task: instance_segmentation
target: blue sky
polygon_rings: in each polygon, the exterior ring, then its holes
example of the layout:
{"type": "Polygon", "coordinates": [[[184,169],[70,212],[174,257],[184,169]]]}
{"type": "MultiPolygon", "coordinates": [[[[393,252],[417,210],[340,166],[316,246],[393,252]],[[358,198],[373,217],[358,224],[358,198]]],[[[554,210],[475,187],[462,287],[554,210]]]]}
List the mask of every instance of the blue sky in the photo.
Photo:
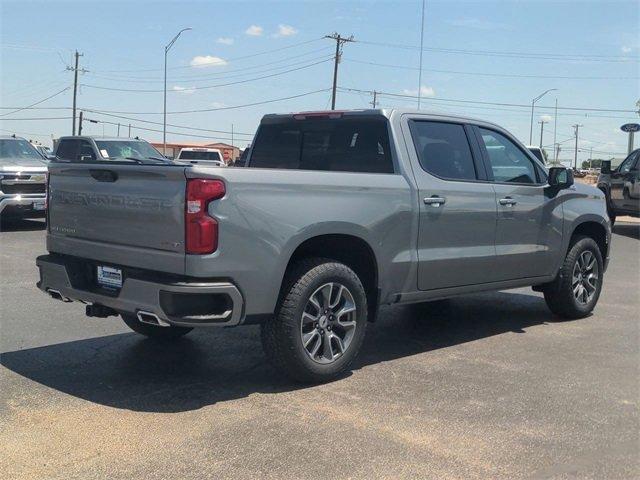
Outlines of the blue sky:
{"type": "MultiPolygon", "coordinates": [[[[324,109],[329,105],[334,42],[321,37],[334,31],[355,37],[356,42],[345,45],[338,86],[363,91],[375,90],[396,95],[416,95],[418,82],[419,45],[421,0],[386,2],[323,1],[185,2],[29,2],[1,2],[1,102],[3,107],[23,107],[39,101],[71,85],[74,74],[66,69],[76,48],[82,53],[81,66],[89,71],[80,75],[79,107],[130,117],[136,121],[87,112],[87,118],[160,129],[161,125],[139,121],[162,122],[162,87],[163,47],[182,27],[193,27],[176,42],[169,55],[168,112],[231,107],[325,90],[293,99],[242,108],[168,115],[170,124],[229,132],[233,123],[235,143],[243,147],[264,113],[324,109]],[[147,93],[120,90],[153,90],[147,93]]],[[[622,123],[639,120],[636,103],[640,98],[640,2],[616,2],[487,2],[426,1],[422,86],[422,109],[470,115],[500,123],[528,144],[530,111],[526,108],[465,102],[469,101],[526,105],[543,90],[557,88],[538,103],[551,107],[557,97],[560,107],[604,108],[631,112],[595,112],[560,110],[556,139],[563,142],[560,158],[573,158],[572,124],[582,123],[579,159],[586,158],[591,147],[599,158],[626,151],[626,135],[618,129],[622,123]]],[[[11,130],[50,144],[50,137],[71,133],[71,120],[15,120],[36,117],[70,117],[70,110],[54,108],[71,106],[71,89],[37,105],[53,109],[2,110],[1,134],[11,130]]],[[[372,95],[354,91],[339,91],[337,108],[366,108],[372,95]]],[[[408,97],[380,95],[380,106],[415,107],[416,100],[408,97]]],[[[85,123],[85,133],[116,135],[116,125],[85,123]]],[[[227,140],[231,135],[170,127],[168,131],[208,136],[211,141],[227,140]]],[[[552,114],[553,110],[536,110],[533,143],[539,143],[540,116],[552,114]]],[[[553,118],[546,118],[544,145],[553,143],[553,118]]],[[[150,140],[161,139],[162,133],[133,128],[133,133],[150,140]]],[[[207,141],[208,139],[171,134],[169,140],[207,141]]]]}

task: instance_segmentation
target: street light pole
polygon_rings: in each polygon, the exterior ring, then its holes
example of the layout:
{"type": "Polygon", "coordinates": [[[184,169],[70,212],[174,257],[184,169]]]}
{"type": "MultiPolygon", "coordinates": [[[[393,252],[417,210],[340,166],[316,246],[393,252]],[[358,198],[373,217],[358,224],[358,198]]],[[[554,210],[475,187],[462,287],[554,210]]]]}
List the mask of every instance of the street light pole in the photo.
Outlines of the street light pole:
{"type": "Polygon", "coordinates": [[[552,91],[557,91],[557,89],[553,88],[554,89],[549,89],[539,95],[533,99],[532,98],[531,108],[530,129],[530,136],[529,145],[533,144],[532,143],[533,122],[534,112],[534,107],[535,103],[543,97],[543,96],[552,91]]]}
{"type": "Polygon", "coordinates": [[[169,51],[178,38],[183,32],[189,30],[193,30],[190,26],[179,31],[173,38],[165,47],[164,52],[164,91],[163,114],[163,155],[166,155],[166,133],[167,95],[167,56],[169,51]]]}

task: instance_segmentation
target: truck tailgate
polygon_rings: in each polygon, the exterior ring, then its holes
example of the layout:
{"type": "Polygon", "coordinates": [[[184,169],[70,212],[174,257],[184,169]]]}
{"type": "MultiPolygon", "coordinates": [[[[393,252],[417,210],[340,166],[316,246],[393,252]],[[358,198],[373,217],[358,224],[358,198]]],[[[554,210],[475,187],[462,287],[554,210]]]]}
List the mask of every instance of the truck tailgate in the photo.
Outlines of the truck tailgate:
{"type": "Polygon", "coordinates": [[[109,262],[109,263],[156,270],[179,274],[184,274],[184,210],[186,178],[184,166],[103,164],[78,164],[52,163],[49,168],[49,219],[47,243],[49,251],[109,262]]]}

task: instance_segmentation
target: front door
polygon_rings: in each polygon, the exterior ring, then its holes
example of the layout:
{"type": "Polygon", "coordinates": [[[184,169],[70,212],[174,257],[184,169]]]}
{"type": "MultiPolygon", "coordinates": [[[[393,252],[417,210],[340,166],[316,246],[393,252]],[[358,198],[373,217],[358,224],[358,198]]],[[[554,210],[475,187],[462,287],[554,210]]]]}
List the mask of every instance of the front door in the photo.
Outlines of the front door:
{"type": "Polygon", "coordinates": [[[489,282],[493,280],[495,254],[494,241],[496,214],[495,194],[492,185],[486,181],[486,176],[472,130],[460,123],[421,120],[418,115],[407,121],[413,149],[409,148],[419,193],[418,201],[420,214],[418,240],[418,289],[429,290],[489,282]]]}
{"type": "Polygon", "coordinates": [[[477,131],[489,177],[493,182],[496,195],[497,216],[495,241],[496,253],[495,272],[499,280],[508,280],[549,275],[553,273],[562,243],[563,212],[556,191],[548,186],[545,172],[535,160],[504,133],[490,129],[478,127],[477,131]]]}
{"type": "Polygon", "coordinates": [[[630,154],[620,166],[611,174],[611,200],[616,212],[620,214],[627,213],[637,214],[640,210],[640,184],[639,186],[640,175],[639,164],[640,150],[636,150],[630,154]]]}

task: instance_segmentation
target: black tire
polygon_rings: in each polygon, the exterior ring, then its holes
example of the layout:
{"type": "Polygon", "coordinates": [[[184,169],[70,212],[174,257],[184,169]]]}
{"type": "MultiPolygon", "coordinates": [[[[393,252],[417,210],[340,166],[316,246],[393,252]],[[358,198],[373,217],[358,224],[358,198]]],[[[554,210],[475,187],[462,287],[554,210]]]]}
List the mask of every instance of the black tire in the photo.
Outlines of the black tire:
{"type": "MultiPolygon", "coordinates": [[[[360,350],[365,336],[368,312],[367,297],[361,281],[354,271],[345,265],[330,259],[312,258],[302,260],[293,266],[286,274],[275,315],[261,325],[261,335],[263,348],[268,359],[278,371],[299,382],[316,383],[328,381],[335,378],[348,369],[360,350]],[[356,310],[351,318],[355,325],[355,330],[343,353],[330,363],[318,363],[303,345],[303,314],[308,307],[311,297],[325,285],[331,283],[346,287],[352,297],[356,310]]],[[[318,327],[320,334],[318,342],[326,342],[325,332],[318,327]]],[[[333,334],[338,333],[339,327],[334,327],[333,334]]]]}
{"type": "Polygon", "coordinates": [[[193,329],[188,327],[170,326],[168,327],[156,326],[140,322],[135,315],[125,314],[121,314],[121,318],[128,327],[135,332],[150,338],[160,340],[173,340],[182,337],[188,333],[193,329]]]}
{"type": "Polygon", "coordinates": [[[550,310],[558,316],[568,319],[584,318],[590,314],[596,305],[601,292],[603,279],[603,262],[601,253],[597,244],[592,238],[584,236],[576,236],[572,241],[562,266],[555,281],[550,284],[544,291],[544,298],[550,310]],[[574,279],[573,275],[576,264],[583,253],[588,251],[592,254],[597,265],[597,280],[594,293],[588,300],[583,303],[577,299],[574,293],[574,279]]]}

